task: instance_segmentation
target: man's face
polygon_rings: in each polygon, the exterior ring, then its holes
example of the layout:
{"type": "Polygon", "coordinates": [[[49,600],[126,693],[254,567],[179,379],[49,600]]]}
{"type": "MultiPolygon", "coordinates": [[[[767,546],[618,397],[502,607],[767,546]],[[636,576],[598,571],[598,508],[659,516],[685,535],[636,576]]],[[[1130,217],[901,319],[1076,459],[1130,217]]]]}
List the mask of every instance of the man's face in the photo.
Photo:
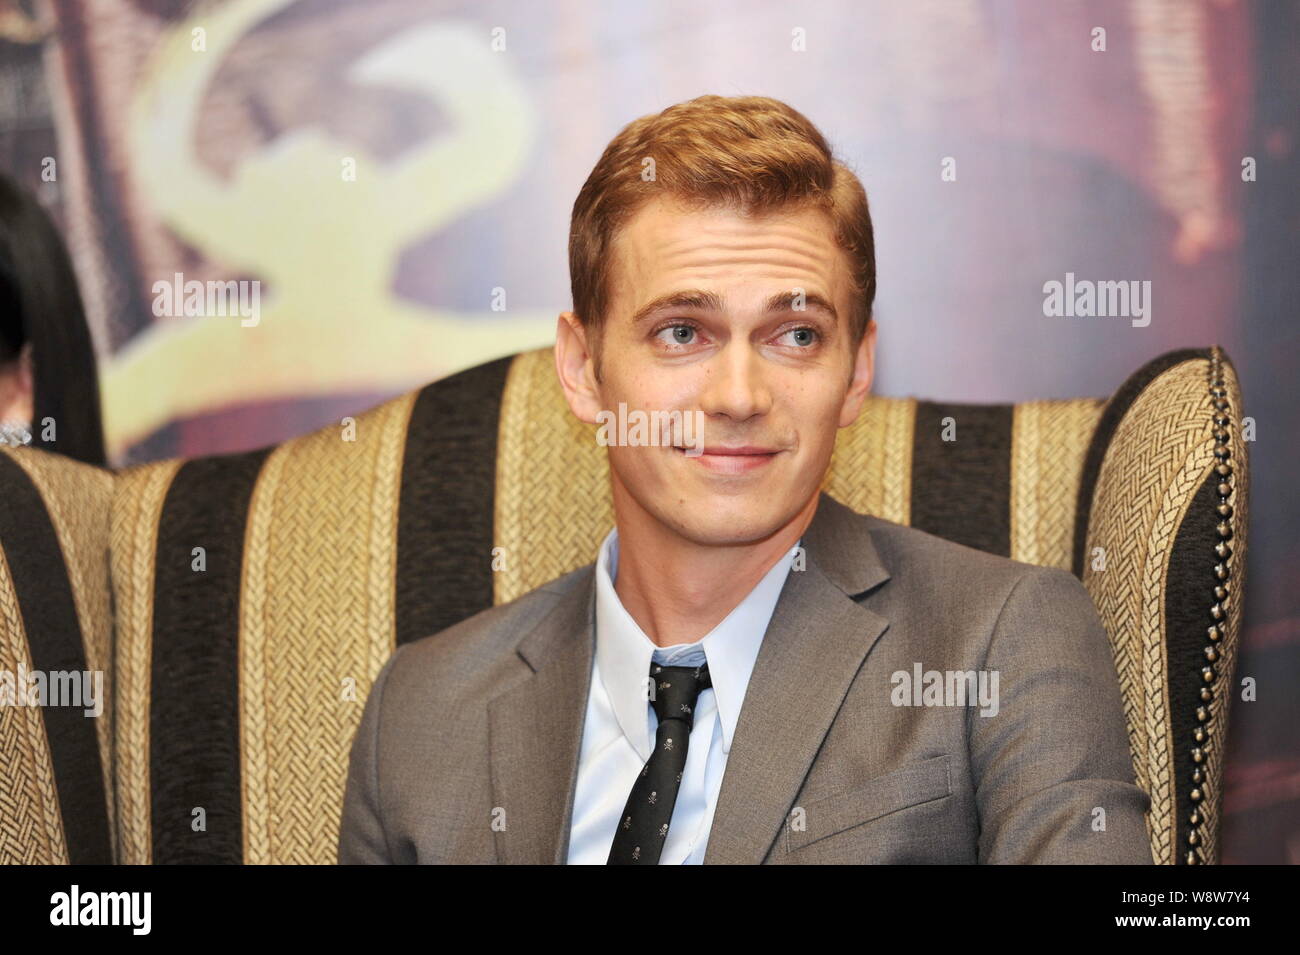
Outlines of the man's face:
{"type": "MultiPolygon", "coordinates": [[[[834,242],[828,217],[814,209],[750,219],[724,209],[690,211],[657,200],[639,210],[615,241],[610,307],[600,345],[602,381],[596,382],[590,359],[583,364],[581,388],[566,387],[571,407],[581,419],[595,423],[597,411],[627,410],[702,412],[703,437],[685,431],[686,442],[703,444],[704,453],[694,457],[673,446],[609,446],[616,509],[636,508],[694,543],[712,546],[756,542],[778,531],[805,509],[821,487],[838,429],[853,422],[870,386],[874,353],[874,321],[857,350],[850,341],[851,285],[846,256],[834,242]]],[[[561,320],[560,337],[584,338],[575,318],[568,312],[561,320]]]]}

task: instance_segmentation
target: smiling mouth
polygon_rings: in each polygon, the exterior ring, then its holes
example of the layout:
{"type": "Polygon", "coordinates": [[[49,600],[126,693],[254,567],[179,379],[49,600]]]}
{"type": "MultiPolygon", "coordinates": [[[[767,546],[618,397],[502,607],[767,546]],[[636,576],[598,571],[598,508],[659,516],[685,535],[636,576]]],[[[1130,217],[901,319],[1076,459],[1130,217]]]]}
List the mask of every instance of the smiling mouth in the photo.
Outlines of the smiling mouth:
{"type": "Polygon", "coordinates": [[[722,474],[739,474],[761,469],[774,460],[780,451],[747,446],[734,448],[717,447],[704,449],[703,453],[693,456],[687,455],[685,447],[677,446],[673,449],[680,455],[712,472],[722,474]]]}

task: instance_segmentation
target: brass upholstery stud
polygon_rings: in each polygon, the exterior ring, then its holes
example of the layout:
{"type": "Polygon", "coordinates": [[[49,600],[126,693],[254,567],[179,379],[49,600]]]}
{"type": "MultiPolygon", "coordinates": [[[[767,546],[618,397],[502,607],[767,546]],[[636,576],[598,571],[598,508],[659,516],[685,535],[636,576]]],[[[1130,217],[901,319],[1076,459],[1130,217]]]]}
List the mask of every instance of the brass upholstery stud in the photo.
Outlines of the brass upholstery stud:
{"type": "Polygon", "coordinates": [[[1210,348],[1208,396],[1213,409],[1214,473],[1218,476],[1216,513],[1220,519],[1214,526],[1218,539],[1214,549],[1218,562],[1212,567],[1216,583],[1212,591],[1214,600],[1210,607],[1210,616],[1216,622],[1207,628],[1206,635],[1209,642],[1203,649],[1207,664],[1201,669],[1202,683],[1199,693],[1201,704],[1195,711],[1197,723],[1193,731],[1195,745],[1190,753],[1194,766],[1192,781],[1195,785],[1188,795],[1194,807],[1188,818],[1190,828],[1187,837],[1189,848],[1185,857],[1186,865],[1197,865],[1205,861],[1197,850],[1204,844],[1199,828],[1205,820],[1198,805],[1206,797],[1202,787],[1208,779],[1201,766],[1209,758],[1202,746],[1211,735],[1205,725],[1210,718],[1209,704],[1215,699],[1211,686],[1217,677],[1215,665],[1222,656],[1218,646],[1225,638],[1229,589],[1226,582],[1232,574],[1228,562],[1234,550],[1227,542],[1233,537],[1232,519],[1235,511],[1229,500],[1233,493],[1233,471],[1230,427],[1233,423],[1222,365],[1222,350],[1216,345],[1210,348]]]}

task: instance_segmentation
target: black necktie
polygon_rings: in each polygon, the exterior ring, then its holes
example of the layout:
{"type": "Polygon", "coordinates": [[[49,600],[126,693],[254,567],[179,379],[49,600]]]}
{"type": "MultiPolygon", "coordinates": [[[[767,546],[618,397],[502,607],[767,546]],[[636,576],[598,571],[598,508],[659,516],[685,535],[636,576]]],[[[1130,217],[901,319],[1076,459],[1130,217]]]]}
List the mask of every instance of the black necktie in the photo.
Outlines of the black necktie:
{"type": "Polygon", "coordinates": [[[634,783],[616,832],[607,864],[657,865],[664,845],[687,758],[689,738],[699,692],[712,686],[707,663],[699,667],[679,666],[661,666],[652,662],[649,675],[655,682],[653,704],[659,720],[654,751],[634,783]]]}

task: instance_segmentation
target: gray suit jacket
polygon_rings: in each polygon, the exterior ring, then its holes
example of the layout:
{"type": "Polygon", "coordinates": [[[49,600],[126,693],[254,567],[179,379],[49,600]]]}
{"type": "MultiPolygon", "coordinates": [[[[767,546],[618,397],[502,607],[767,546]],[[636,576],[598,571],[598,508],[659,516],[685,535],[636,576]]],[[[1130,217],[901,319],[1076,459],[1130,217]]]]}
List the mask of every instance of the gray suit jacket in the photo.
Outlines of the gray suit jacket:
{"type": "MultiPolygon", "coordinates": [[[[726,766],[704,861],[710,863],[1152,863],[1144,817],[1150,799],[1135,783],[1116,673],[1108,640],[1087,591],[1072,574],[1001,558],[850,509],[824,494],[803,540],[807,568],[790,571],[757,657],[726,766]],[[926,700],[901,684],[919,670],[998,672],[997,715],[982,716],[979,705],[897,705],[926,700]]],[[[400,647],[376,679],[352,748],[339,843],[341,863],[562,863],[566,858],[577,766],[594,654],[594,565],[587,565],[511,602],[480,613],[438,634],[400,647]]]]}

